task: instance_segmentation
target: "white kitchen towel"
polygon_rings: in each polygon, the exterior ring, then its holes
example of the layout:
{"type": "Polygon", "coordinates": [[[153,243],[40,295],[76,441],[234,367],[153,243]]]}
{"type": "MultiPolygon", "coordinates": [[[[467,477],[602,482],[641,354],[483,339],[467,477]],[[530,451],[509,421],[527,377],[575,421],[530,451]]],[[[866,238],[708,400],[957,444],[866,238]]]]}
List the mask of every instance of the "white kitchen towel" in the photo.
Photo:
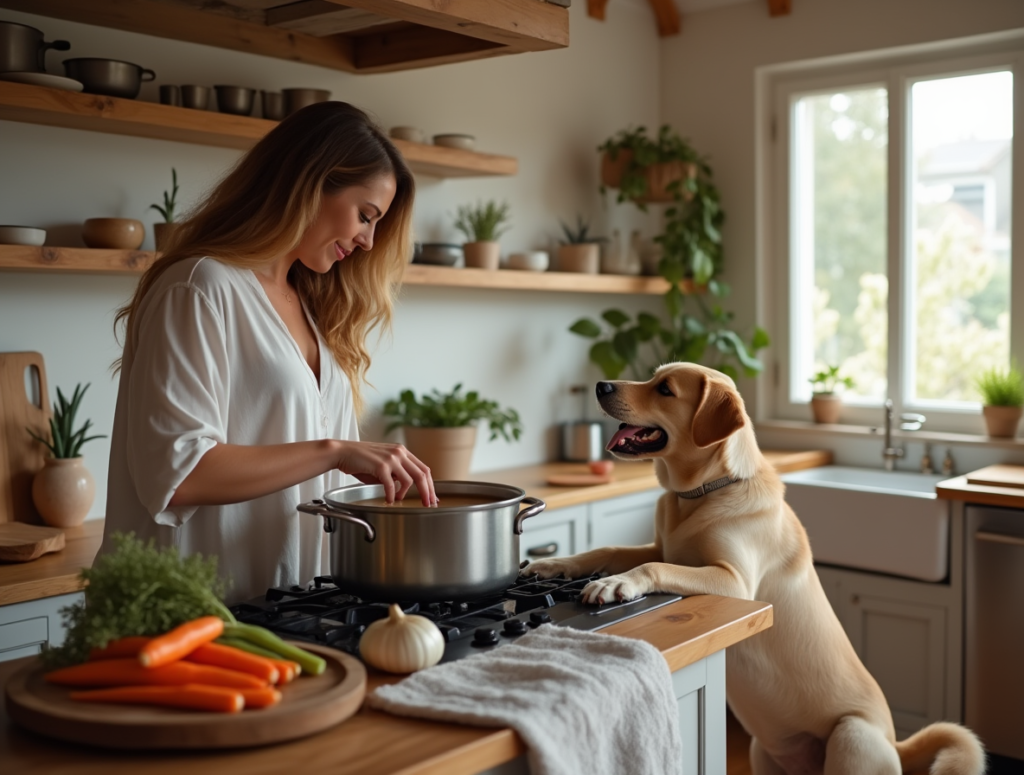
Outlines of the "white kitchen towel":
{"type": "Polygon", "coordinates": [[[419,672],[395,684],[380,687],[367,698],[371,707],[400,715],[490,727],[511,727],[517,731],[527,747],[531,775],[679,775],[682,770],[682,747],[678,723],[678,709],[667,664],[658,650],[644,641],[546,624],[505,646],[419,672]]]}

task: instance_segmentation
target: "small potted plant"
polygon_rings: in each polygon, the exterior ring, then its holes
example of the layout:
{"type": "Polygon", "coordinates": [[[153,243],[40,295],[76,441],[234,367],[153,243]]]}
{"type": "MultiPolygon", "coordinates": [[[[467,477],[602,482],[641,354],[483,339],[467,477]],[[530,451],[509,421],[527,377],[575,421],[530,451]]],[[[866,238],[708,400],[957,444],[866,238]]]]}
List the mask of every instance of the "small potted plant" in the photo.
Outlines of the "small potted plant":
{"type": "Polygon", "coordinates": [[[589,235],[589,224],[578,214],[576,227],[572,228],[563,222],[560,222],[565,238],[560,244],[557,255],[558,271],[598,274],[600,262],[600,243],[607,242],[606,238],[589,235]]]}
{"type": "Polygon", "coordinates": [[[168,242],[175,223],[178,187],[176,175],[176,170],[172,167],[172,188],[170,192],[164,190],[163,195],[163,205],[153,203],[149,209],[156,209],[163,218],[163,222],[154,224],[154,233],[155,247],[156,251],[162,251],[168,242]]]}
{"type": "Polygon", "coordinates": [[[1024,379],[1015,364],[1006,368],[992,367],[981,372],[975,381],[976,386],[982,398],[984,419],[989,437],[1012,438],[1016,436],[1017,428],[1024,409],[1024,379]]]}
{"type": "Polygon", "coordinates": [[[518,440],[522,432],[519,416],[515,409],[501,409],[496,402],[481,398],[475,390],[462,394],[462,386],[460,382],[448,394],[435,390],[419,399],[411,389],[402,390],[398,400],[386,401],[384,415],[393,419],[385,429],[389,433],[400,426],[404,431],[406,447],[430,468],[434,480],[463,480],[468,477],[473,449],[476,441],[478,420],[487,420],[490,430],[490,441],[500,436],[507,441],[518,440]]]}
{"type": "Polygon", "coordinates": [[[46,440],[29,429],[30,435],[49,449],[50,455],[45,459],[44,466],[32,479],[32,501],[46,524],[55,527],[73,527],[81,524],[87,515],[95,496],[95,481],[83,463],[80,451],[83,444],[92,440],[106,437],[101,435],[86,436],[92,424],[88,419],[79,429],[74,427],[76,415],[88,384],[84,388],[78,384],[70,401],[57,389],[57,405],[50,420],[50,440],[46,440]]]}
{"type": "Polygon", "coordinates": [[[842,386],[848,389],[854,387],[854,381],[850,376],[839,377],[839,365],[829,365],[809,378],[813,392],[811,402],[811,407],[815,422],[820,423],[833,424],[838,422],[841,408],[841,398],[836,392],[837,387],[842,386]]]}
{"type": "Polygon", "coordinates": [[[498,204],[493,200],[473,206],[462,206],[458,208],[455,227],[466,236],[467,241],[463,246],[465,265],[470,267],[494,270],[498,269],[500,261],[500,246],[497,239],[508,229],[502,227],[509,221],[509,207],[507,203],[498,204]]]}

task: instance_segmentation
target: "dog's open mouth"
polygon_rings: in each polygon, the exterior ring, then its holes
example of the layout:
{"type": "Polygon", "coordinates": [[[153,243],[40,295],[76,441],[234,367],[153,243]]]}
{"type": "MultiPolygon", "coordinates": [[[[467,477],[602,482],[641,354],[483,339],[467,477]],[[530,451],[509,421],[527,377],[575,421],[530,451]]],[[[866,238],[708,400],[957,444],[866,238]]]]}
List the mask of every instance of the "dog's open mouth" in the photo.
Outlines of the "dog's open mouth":
{"type": "Polygon", "coordinates": [[[606,446],[607,450],[620,455],[640,455],[656,452],[664,448],[668,440],[667,434],[661,429],[657,427],[645,427],[630,425],[623,423],[606,446]]]}

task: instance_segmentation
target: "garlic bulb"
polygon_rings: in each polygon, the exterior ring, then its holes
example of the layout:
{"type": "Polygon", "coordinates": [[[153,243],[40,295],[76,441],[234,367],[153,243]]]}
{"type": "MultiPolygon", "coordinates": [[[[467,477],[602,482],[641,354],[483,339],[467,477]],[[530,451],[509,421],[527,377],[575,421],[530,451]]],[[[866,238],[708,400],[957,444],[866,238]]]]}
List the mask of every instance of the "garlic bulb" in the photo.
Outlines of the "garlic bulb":
{"type": "Polygon", "coordinates": [[[438,627],[427,618],[417,615],[406,615],[397,604],[391,604],[388,617],[375,621],[369,625],[359,641],[360,654],[367,663],[379,669],[393,673],[411,673],[437,664],[443,655],[444,639],[438,627]]]}

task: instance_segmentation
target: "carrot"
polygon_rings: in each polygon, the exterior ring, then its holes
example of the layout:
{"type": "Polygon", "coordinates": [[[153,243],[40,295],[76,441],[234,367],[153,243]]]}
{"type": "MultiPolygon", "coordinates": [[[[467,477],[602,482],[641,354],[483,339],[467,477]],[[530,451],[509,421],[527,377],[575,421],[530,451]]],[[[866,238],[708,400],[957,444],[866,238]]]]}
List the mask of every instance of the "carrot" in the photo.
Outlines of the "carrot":
{"type": "Polygon", "coordinates": [[[240,690],[217,686],[197,685],[184,685],[182,686],[129,686],[83,691],[74,691],[70,693],[70,699],[79,701],[153,705],[204,711],[229,713],[240,711],[248,704],[243,693],[249,691],[259,692],[259,689],[240,690]]]}
{"type": "Polygon", "coordinates": [[[90,651],[89,661],[103,660],[115,658],[136,657],[143,646],[152,639],[146,636],[129,636],[108,643],[106,647],[101,649],[95,648],[90,651]]]}
{"type": "Polygon", "coordinates": [[[297,663],[287,660],[276,659],[278,660],[273,660],[281,676],[278,683],[283,685],[290,682],[296,678],[301,674],[301,668],[297,663]]]}
{"type": "Polygon", "coordinates": [[[224,621],[218,616],[204,616],[180,625],[164,635],[154,638],[138,652],[139,663],[148,668],[160,667],[181,659],[199,646],[212,641],[223,633],[224,621]]]}
{"type": "Polygon", "coordinates": [[[55,684],[71,686],[83,686],[174,685],[203,684],[236,688],[261,688],[267,683],[254,676],[223,668],[180,661],[156,668],[144,668],[133,658],[118,658],[85,663],[45,673],[46,680],[55,684]]]}
{"type": "Polygon", "coordinates": [[[186,656],[185,660],[189,662],[226,668],[254,675],[268,683],[273,684],[279,683],[280,671],[272,660],[242,651],[235,648],[217,643],[206,643],[198,647],[186,656]]]}
{"type": "Polygon", "coordinates": [[[269,707],[278,703],[281,699],[281,692],[271,686],[259,689],[245,689],[239,690],[244,697],[245,709],[257,709],[269,707]]]}

